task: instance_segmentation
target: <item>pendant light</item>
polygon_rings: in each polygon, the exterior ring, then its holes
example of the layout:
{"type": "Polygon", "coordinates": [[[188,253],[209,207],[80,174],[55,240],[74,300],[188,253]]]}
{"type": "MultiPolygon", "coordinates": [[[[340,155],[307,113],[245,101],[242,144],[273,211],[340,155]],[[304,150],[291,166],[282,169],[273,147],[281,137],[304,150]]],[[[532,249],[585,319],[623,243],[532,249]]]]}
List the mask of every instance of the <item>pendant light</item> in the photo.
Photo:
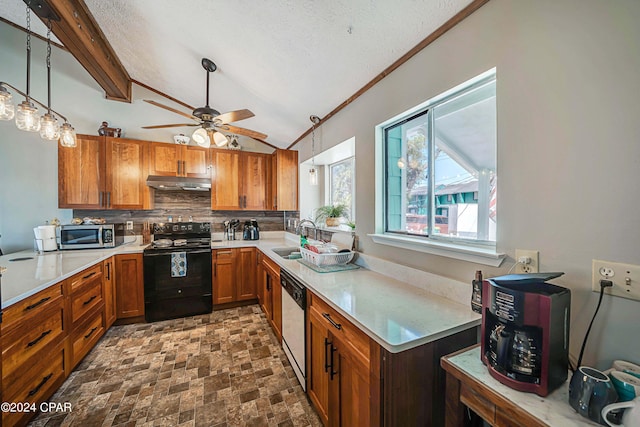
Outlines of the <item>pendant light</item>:
{"type": "Polygon", "coordinates": [[[312,166],[309,170],[309,184],[313,186],[318,186],[318,173],[315,167],[315,126],[320,122],[320,118],[314,115],[310,115],[310,119],[312,122],[312,166]]]}
{"type": "Polygon", "coordinates": [[[31,96],[30,89],[31,57],[31,1],[27,1],[26,9],[27,27],[27,33],[26,60],[27,64],[26,75],[26,94],[8,83],[0,81],[0,120],[12,120],[15,116],[15,124],[18,129],[31,132],[40,132],[41,138],[49,140],[59,140],[61,145],[67,147],[74,147],[78,144],[75,131],[64,116],[54,111],[51,107],[51,66],[50,62],[51,52],[51,21],[60,19],[46,3],[39,3],[36,12],[42,19],[46,19],[48,24],[47,43],[47,79],[48,101],[46,106],[31,96]],[[12,96],[7,88],[10,88],[19,94],[25,97],[25,100],[15,107],[12,101],[12,96]],[[35,103],[47,110],[43,117],[38,117],[38,110],[35,103]],[[64,119],[64,124],[60,127],[56,115],[64,119]]]}

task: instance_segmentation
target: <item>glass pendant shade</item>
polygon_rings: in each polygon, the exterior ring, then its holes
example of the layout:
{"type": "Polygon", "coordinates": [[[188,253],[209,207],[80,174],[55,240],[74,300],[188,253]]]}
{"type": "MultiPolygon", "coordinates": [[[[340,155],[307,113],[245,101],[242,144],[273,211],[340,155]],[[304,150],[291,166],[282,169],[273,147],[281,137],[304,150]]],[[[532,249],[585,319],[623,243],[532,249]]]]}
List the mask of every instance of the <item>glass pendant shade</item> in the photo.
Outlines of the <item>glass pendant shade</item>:
{"type": "Polygon", "coordinates": [[[317,171],[315,167],[311,167],[313,168],[309,169],[309,184],[313,186],[319,185],[318,184],[318,175],[317,171]]]}
{"type": "Polygon", "coordinates": [[[191,138],[196,142],[196,144],[202,147],[209,148],[211,144],[211,142],[207,131],[203,128],[199,128],[195,131],[194,131],[191,138]]]}
{"type": "Polygon", "coordinates": [[[70,124],[65,122],[60,129],[60,138],[59,136],[60,144],[64,147],[76,147],[77,144],[76,133],[74,129],[70,124]]]}
{"type": "Polygon", "coordinates": [[[15,116],[15,121],[16,125],[19,130],[34,132],[38,132],[40,129],[40,121],[38,117],[38,111],[36,107],[29,101],[26,100],[18,105],[17,110],[15,116]]]}
{"type": "Polygon", "coordinates": [[[215,132],[214,135],[214,141],[216,146],[221,147],[227,144],[229,142],[228,141],[227,137],[223,134],[219,132],[215,132]]]}
{"type": "Polygon", "coordinates": [[[44,139],[53,141],[59,139],[60,135],[60,126],[57,119],[54,115],[49,113],[45,113],[40,119],[40,136],[44,139]]]}
{"type": "Polygon", "coordinates": [[[12,101],[12,96],[4,87],[0,86],[0,120],[13,120],[15,113],[15,109],[14,105],[12,101]]]}

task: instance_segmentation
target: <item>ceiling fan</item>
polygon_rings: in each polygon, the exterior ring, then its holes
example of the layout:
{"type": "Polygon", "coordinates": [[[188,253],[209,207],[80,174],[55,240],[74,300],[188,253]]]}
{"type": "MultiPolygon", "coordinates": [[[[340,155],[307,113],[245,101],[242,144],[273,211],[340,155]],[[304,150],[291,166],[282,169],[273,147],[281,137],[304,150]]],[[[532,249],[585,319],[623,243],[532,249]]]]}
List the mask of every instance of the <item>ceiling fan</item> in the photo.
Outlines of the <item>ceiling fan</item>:
{"type": "Polygon", "coordinates": [[[265,134],[255,131],[235,126],[228,123],[246,119],[255,116],[250,110],[246,109],[231,111],[222,114],[209,106],[209,81],[210,73],[216,71],[217,67],[214,62],[204,57],[201,62],[203,67],[207,71],[206,88],[206,105],[195,109],[189,114],[157,102],[152,100],[144,100],[144,101],[156,106],[194,120],[197,123],[187,123],[144,126],[143,129],[152,129],[176,127],[189,126],[200,126],[197,130],[193,132],[192,139],[199,145],[205,147],[209,147],[212,141],[219,147],[226,145],[231,140],[222,132],[227,132],[233,134],[247,136],[259,140],[263,140],[267,138],[265,134]]]}

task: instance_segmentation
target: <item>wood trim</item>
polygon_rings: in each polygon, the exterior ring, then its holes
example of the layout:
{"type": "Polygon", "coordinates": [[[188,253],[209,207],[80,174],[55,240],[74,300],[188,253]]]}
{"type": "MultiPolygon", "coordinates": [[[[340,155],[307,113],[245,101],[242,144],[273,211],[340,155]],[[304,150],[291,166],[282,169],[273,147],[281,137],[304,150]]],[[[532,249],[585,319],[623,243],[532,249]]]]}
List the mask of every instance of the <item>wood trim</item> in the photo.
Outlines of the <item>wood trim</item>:
{"type": "Polygon", "coordinates": [[[131,102],[131,78],[122,64],[83,0],[46,0],[46,4],[60,17],[60,21],[52,21],[52,32],[105,91],[107,99],[131,102]]]}
{"type": "MultiPolygon", "coordinates": [[[[6,19],[2,17],[0,17],[0,22],[2,22],[19,30],[25,33],[27,32],[26,28],[21,26],[6,19]]],[[[52,40],[51,41],[51,45],[56,47],[65,51],[69,51],[64,46],[52,40]]],[[[45,42],[47,42],[47,41],[46,37],[44,37],[32,31],[31,36],[36,38],[45,42]]],[[[25,48],[26,50],[26,45],[25,48]]]]}
{"type": "Polygon", "coordinates": [[[157,94],[169,100],[187,108],[192,111],[196,108],[192,106],[169,95],[150,86],[137,80],[133,79],[131,81],[135,84],[157,94]]]}
{"type": "MultiPolygon", "coordinates": [[[[373,79],[320,120],[316,127],[320,126],[366,92],[375,85],[418,53],[458,24],[473,13],[490,0],[474,0],[466,7],[433,32],[393,63],[385,69],[373,79]]],[[[310,128],[286,148],[290,149],[312,132],[312,126],[310,128]]]]}

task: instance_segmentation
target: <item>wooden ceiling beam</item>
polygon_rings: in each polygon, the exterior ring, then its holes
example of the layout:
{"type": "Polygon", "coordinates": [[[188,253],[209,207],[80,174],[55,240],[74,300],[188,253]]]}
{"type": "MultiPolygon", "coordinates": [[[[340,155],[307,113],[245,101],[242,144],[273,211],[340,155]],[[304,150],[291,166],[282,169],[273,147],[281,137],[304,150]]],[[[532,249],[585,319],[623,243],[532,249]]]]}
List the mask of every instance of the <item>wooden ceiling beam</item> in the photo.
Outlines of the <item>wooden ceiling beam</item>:
{"type": "Polygon", "coordinates": [[[24,0],[46,25],[48,16],[52,16],[52,32],[104,90],[107,99],[129,102],[132,100],[132,80],[120,61],[83,0],[24,0]]]}

